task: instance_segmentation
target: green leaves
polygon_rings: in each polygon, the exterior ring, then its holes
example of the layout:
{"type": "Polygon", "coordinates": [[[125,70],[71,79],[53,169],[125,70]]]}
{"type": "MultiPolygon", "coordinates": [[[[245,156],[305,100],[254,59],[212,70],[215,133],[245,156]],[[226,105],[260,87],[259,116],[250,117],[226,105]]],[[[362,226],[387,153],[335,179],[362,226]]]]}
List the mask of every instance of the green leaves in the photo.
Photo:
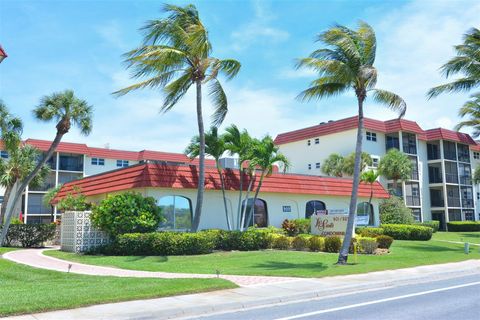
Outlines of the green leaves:
{"type": "Polygon", "coordinates": [[[403,181],[409,179],[411,175],[412,171],[412,165],[411,161],[407,155],[397,149],[391,148],[384,157],[382,157],[379,163],[378,170],[381,175],[390,180],[394,180],[395,182],[399,180],[403,181]]]}
{"type": "Polygon", "coordinates": [[[480,93],[471,96],[472,99],[468,101],[460,108],[459,113],[459,117],[467,117],[468,115],[468,120],[464,120],[456,125],[455,130],[460,130],[464,127],[473,127],[472,137],[476,138],[480,136],[480,93]]]}
{"type": "Polygon", "coordinates": [[[405,101],[401,97],[396,94],[389,91],[378,89],[374,89],[370,92],[373,92],[373,100],[379,103],[384,104],[394,111],[398,113],[400,118],[404,116],[407,107],[405,101]]]}

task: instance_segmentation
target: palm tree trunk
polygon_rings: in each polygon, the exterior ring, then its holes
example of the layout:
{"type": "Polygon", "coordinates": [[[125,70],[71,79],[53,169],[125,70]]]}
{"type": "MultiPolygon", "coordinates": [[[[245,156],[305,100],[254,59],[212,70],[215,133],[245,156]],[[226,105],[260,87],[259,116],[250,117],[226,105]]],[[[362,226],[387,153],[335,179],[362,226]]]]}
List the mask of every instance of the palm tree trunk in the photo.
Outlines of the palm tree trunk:
{"type": "Polygon", "coordinates": [[[363,124],[364,120],[363,109],[363,102],[367,93],[359,91],[357,94],[358,102],[358,125],[356,145],[355,154],[354,171],[352,187],[352,193],[349,208],[349,213],[346,231],[341,250],[340,251],[338,259],[337,264],[343,265],[347,263],[349,247],[351,242],[355,218],[357,201],[359,184],[360,180],[362,143],[363,135],[363,124]]]}
{"type": "Polygon", "coordinates": [[[244,172],[242,167],[242,163],[240,163],[239,174],[239,194],[237,210],[237,217],[236,221],[237,225],[235,229],[240,230],[241,210],[242,199],[243,189],[243,178],[244,172]]]}
{"type": "Polygon", "coordinates": [[[241,219],[240,227],[240,231],[243,231],[245,222],[246,214],[246,212],[248,205],[249,194],[251,190],[253,183],[254,179],[254,175],[250,175],[250,179],[248,187],[246,193],[246,197],[245,197],[243,209],[241,219]]]}
{"type": "Polygon", "coordinates": [[[52,156],[59,144],[64,134],[57,131],[55,138],[52,143],[45,156],[37,165],[33,171],[22,181],[18,189],[12,188],[12,192],[13,192],[10,196],[10,200],[13,204],[6,213],[6,217],[5,221],[0,238],[0,246],[4,244],[5,240],[11,220],[14,211],[17,203],[25,190],[30,183],[40,170],[47,162],[52,156]]]}
{"type": "Polygon", "coordinates": [[[226,199],[225,188],[225,184],[223,174],[220,166],[217,159],[216,163],[218,173],[220,177],[222,193],[224,205],[225,212],[226,218],[227,227],[230,232],[232,229],[232,228],[230,220],[228,213],[228,208],[226,199]]]}
{"type": "Polygon", "coordinates": [[[4,195],[3,201],[0,213],[0,225],[2,225],[4,220],[6,209],[7,204],[11,193],[12,187],[13,186],[7,186],[5,190],[4,195]]]}
{"type": "MultiPolygon", "coordinates": [[[[370,184],[371,188],[371,191],[368,203],[368,211],[369,217],[370,219],[370,213],[371,215],[370,211],[372,207],[371,202],[372,202],[373,194],[373,183],[370,184]]],[[[373,224],[374,222],[373,220],[374,216],[372,211],[372,221],[368,224],[373,224]]]]}
{"type": "Polygon", "coordinates": [[[199,226],[202,210],[203,201],[204,193],[205,171],[205,136],[203,119],[202,112],[202,84],[200,79],[196,79],[196,89],[197,117],[199,136],[200,141],[199,160],[198,187],[197,194],[197,198],[193,223],[192,227],[192,231],[195,232],[197,231],[199,226]]]}
{"type": "Polygon", "coordinates": [[[253,199],[253,203],[250,209],[248,221],[247,225],[250,225],[250,222],[253,218],[254,210],[256,201],[258,197],[259,192],[262,185],[265,174],[265,171],[262,171],[262,173],[253,199]]]}

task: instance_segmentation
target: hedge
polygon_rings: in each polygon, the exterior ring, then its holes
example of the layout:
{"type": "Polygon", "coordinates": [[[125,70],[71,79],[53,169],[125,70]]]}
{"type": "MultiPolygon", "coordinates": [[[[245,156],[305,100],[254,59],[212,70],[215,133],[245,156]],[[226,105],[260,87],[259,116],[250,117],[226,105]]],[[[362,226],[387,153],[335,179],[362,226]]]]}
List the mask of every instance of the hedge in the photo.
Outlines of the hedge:
{"type": "Polygon", "coordinates": [[[427,221],[415,223],[415,225],[418,225],[432,228],[434,233],[438,231],[440,226],[440,222],[435,220],[431,220],[433,221],[427,221]]]}
{"type": "Polygon", "coordinates": [[[49,224],[11,224],[8,231],[5,243],[6,246],[18,245],[19,244],[23,247],[38,247],[42,246],[44,242],[54,239],[55,235],[56,228],[56,224],[51,223],[49,224]]]}
{"type": "Polygon", "coordinates": [[[415,240],[426,241],[431,239],[433,231],[433,229],[429,227],[414,225],[389,224],[385,224],[380,226],[383,230],[383,234],[391,237],[396,240],[415,240]]]}
{"type": "Polygon", "coordinates": [[[472,232],[480,231],[480,222],[470,221],[456,221],[454,222],[448,222],[447,225],[447,230],[453,232],[472,232]]]}
{"type": "Polygon", "coordinates": [[[355,233],[361,236],[366,237],[376,237],[384,234],[384,230],[382,228],[376,227],[358,227],[360,228],[356,228],[355,233]]]}

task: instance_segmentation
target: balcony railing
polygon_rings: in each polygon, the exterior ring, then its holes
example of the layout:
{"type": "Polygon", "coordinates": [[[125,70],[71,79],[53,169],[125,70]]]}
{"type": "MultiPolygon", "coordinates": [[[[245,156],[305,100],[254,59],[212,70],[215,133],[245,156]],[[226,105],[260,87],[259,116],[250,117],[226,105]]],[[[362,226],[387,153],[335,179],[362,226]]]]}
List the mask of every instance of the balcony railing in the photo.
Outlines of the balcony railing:
{"type": "Polygon", "coordinates": [[[405,197],[407,206],[420,206],[420,197],[416,196],[407,196],[405,197]]]}
{"type": "Polygon", "coordinates": [[[386,144],[386,150],[393,149],[391,148],[399,149],[399,141],[387,141],[386,144]]]}
{"type": "Polygon", "coordinates": [[[430,160],[436,160],[441,158],[440,155],[440,153],[438,149],[436,150],[429,149],[427,152],[427,159],[430,160]]]}
{"type": "Polygon", "coordinates": [[[454,173],[456,174],[451,173],[447,173],[445,174],[446,178],[446,182],[449,183],[451,183],[458,184],[458,174],[454,173]]]}
{"type": "Polygon", "coordinates": [[[472,185],[472,180],[471,175],[463,175],[465,176],[460,176],[460,184],[467,185],[472,185]]]}
{"type": "Polygon", "coordinates": [[[417,149],[415,145],[404,145],[403,148],[403,152],[409,154],[417,154],[417,149]]]}
{"type": "Polygon", "coordinates": [[[462,204],[464,208],[472,208],[474,207],[474,203],[473,199],[469,199],[463,198],[462,200],[462,204]]]}
{"type": "Polygon", "coordinates": [[[442,176],[440,175],[430,175],[429,178],[429,183],[433,184],[434,183],[442,183],[443,181],[442,176]]]}
{"type": "Polygon", "coordinates": [[[59,168],[59,170],[70,171],[83,171],[83,158],[69,157],[60,157],[59,168]]]}
{"type": "Polygon", "coordinates": [[[452,160],[456,160],[456,152],[454,151],[446,151],[445,149],[444,154],[444,158],[447,159],[452,160]]]}
{"type": "Polygon", "coordinates": [[[448,202],[448,207],[461,207],[461,199],[458,197],[448,197],[447,204],[448,202]]]}
{"type": "Polygon", "coordinates": [[[445,203],[443,199],[441,198],[431,198],[431,207],[444,207],[445,203]]]}
{"type": "Polygon", "coordinates": [[[415,170],[412,170],[411,176],[411,180],[419,180],[419,172],[415,170]]]}

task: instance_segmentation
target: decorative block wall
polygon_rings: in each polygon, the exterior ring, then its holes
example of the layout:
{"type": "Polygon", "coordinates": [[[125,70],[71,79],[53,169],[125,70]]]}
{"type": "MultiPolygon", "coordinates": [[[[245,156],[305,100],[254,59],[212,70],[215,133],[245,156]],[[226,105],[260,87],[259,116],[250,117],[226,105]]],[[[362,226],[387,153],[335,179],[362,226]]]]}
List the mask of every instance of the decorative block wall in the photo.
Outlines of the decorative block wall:
{"type": "Polygon", "coordinates": [[[81,212],[83,211],[68,211],[63,213],[62,212],[61,227],[61,250],[65,251],[78,253],[87,251],[95,247],[109,243],[109,238],[105,232],[97,230],[92,226],[90,218],[91,212],[89,211],[81,212]]]}

